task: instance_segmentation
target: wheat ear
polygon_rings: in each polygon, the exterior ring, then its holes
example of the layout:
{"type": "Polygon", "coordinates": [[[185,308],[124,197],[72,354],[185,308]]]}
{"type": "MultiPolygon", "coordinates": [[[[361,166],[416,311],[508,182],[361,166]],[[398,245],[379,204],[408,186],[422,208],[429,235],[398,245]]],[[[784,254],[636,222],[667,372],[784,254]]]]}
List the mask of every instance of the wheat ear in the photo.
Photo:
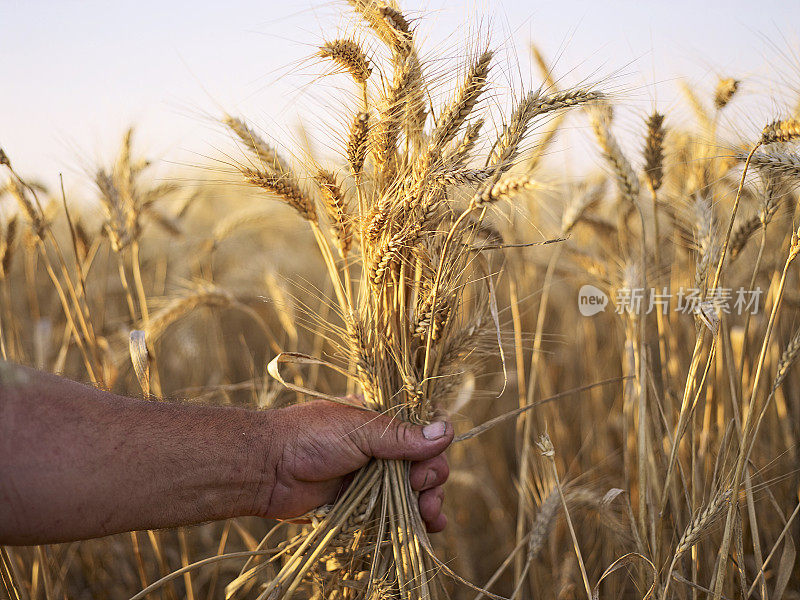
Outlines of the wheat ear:
{"type": "Polygon", "coordinates": [[[717,110],[721,110],[728,105],[739,88],[740,83],[741,82],[733,78],[721,78],[718,82],[715,91],[714,100],[714,104],[717,110]]]}
{"type": "Polygon", "coordinates": [[[281,172],[286,172],[290,169],[288,165],[278,152],[248,126],[244,120],[226,114],[223,118],[223,122],[239,139],[245,146],[260,162],[262,167],[269,168],[281,172]]]}
{"type": "Polygon", "coordinates": [[[784,120],[776,120],[769,124],[762,130],[761,143],[764,144],[778,142],[785,143],[800,137],[800,120],[791,118],[784,120]]]}
{"type": "Polygon", "coordinates": [[[372,70],[370,66],[370,62],[365,52],[357,42],[349,39],[339,39],[326,43],[320,47],[319,56],[329,59],[349,73],[357,83],[364,85],[371,74],[372,70]]]}
{"type": "Polygon", "coordinates": [[[319,221],[314,204],[304,193],[293,179],[287,175],[279,175],[241,166],[240,171],[248,182],[277,196],[283,200],[298,212],[302,218],[315,224],[319,221]]]}
{"type": "Polygon", "coordinates": [[[644,172],[648,184],[653,193],[659,190],[663,182],[664,142],[665,133],[664,122],[664,115],[654,111],[648,118],[646,123],[647,129],[647,135],[643,153],[645,161],[644,172]]]}
{"type": "Polygon", "coordinates": [[[337,247],[343,258],[348,254],[352,245],[353,235],[351,216],[349,212],[346,198],[333,173],[324,169],[319,169],[314,178],[319,188],[325,210],[329,219],[336,238],[337,247]]]}

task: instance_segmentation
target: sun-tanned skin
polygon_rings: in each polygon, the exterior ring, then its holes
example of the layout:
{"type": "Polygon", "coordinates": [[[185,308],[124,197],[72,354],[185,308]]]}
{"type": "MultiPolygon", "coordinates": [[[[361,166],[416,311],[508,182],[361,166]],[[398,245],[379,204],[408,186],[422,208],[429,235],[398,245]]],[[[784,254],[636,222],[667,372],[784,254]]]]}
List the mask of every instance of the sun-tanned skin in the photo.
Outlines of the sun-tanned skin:
{"type": "Polygon", "coordinates": [[[454,437],[451,425],[440,421],[420,428],[360,409],[318,400],[277,410],[261,411],[138,400],[122,397],[52,375],[0,361],[0,545],[26,545],[86,539],[126,531],[170,527],[247,515],[285,519],[299,516],[316,507],[334,501],[346,485],[350,475],[374,457],[411,460],[410,484],[419,494],[420,513],[430,532],[441,531],[447,522],[441,510],[448,465],[443,453],[454,437]]]}

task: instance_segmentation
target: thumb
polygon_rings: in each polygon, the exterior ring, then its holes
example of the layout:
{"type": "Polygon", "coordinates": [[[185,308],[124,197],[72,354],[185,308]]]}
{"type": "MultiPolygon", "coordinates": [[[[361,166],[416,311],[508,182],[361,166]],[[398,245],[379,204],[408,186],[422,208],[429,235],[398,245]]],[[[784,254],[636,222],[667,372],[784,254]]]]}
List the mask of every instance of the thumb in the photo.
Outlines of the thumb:
{"type": "Polygon", "coordinates": [[[383,416],[369,418],[353,432],[353,437],[362,452],[369,456],[381,459],[400,459],[418,461],[434,457],[442,453],[452,442],[454,435],[452,424],[443,421],[436,421],[424,426],[415,425],[382,415],[383,416]]]}

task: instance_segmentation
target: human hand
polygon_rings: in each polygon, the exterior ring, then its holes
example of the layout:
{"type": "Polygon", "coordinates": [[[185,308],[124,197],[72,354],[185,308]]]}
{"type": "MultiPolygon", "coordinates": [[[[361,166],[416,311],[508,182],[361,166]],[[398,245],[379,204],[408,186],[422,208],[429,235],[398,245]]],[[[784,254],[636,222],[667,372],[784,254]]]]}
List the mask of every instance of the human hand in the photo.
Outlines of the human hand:
{"type": "Polygon", "coordinates": [[[444,496],[442,486],[449,474],[448,464],[443,452],[453,440],[453,427],[445,422],[434,422],[424,427],[402,422],[388,416],[336,403],[319,400],[262,413],[270,419],[270,450],[265,472],[266,481],[257,495],[255,513],[265,517],[285,519],[295,518],[319,506],[334,502],[346,487],[355,471],[367,464],[371,458],[412,460],[409,477],[412,489],[418,491],[420,514],[430,533],[441,531],[448,521],[441,511],[444,496]]]}

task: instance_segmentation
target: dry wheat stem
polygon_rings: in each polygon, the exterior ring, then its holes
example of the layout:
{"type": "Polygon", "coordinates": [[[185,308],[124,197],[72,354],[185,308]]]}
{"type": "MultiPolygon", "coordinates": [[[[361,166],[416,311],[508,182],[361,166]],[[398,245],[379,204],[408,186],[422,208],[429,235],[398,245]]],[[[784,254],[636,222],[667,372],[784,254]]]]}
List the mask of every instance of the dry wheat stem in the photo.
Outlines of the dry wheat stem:
{"type": "Polygon", "coordinates": [[[594,600],[593,595],[586,571],[584,562],[570,514],[566,499],[563,491],[554,457],[556,452],[549,437],[546,433],[541,436],[540,440],[537,444],[541,451],[543,456],[547,459],[551,467],[555,483],[564,513],[572,541],[587,596],[587,600],[594,600]]]}
{"type": "Polygon", "coordinates": [[[12,175],[14,184],[13,191],[25,211],[35,224],[35,244],[44,263],[45,268],[55,288],[62,306],[66,319],[81,353],[84,364],[93,383],[104,383],[92,365],[100,365],[95,337],[84,313],[83,306],[78,297],[68,271],[64,257],[48,223],[43,218],[43,212],[35,189],[27,183],[6,163],[7,167],[12,175]],[[45,236],[52,241],[65,283],[62,287],[46,249],[45,236]],[[70,299],[75,307],[79,329],[73,316],[70,306],[70,299]],[[36,206],[26,197],[24,190],[28,190],[34,199],[36,206]]]}
{"type": "MultiPolygon", "coordinates": [[[[679,434],[686,428],[690,414],[689,398],[701,357],[700,353],[705,337],[705,328],[701,328],[697,336],[689,371],[687,375],[675,438],[672,444],[669,460],[665,476],[659,514],[663,517],[666,505],[671,475],[673,471],[681,438],[679,434]]],[[[758,141],[751,150],[744,165],[727,229],[726,236],[722,248],[712,284],[704,289],[717,289],[721,276],[723,266],[729,244],[734,222],[738,209],[750,160],[762,142],[758,141]]],[[[712,344],[709,350],[704,376],[709,371],[715,352],[716,344],[712,344]]],[[[701,385],[697,391],[699,397],[701,385]]],[[[738,492],[738,486],[733,492],[738,492]]],[[[713,600],[719,600],[718,596],[713,600]]]]}
{"type": "MultiPolygon", "coordinates": [[[[748,289],[754,289],[756,280],[762,261],[767,240],[767,227],[779,207],[779,203],[775,198],[775,191],[771,181],[768,181],[765,193],[766,197],[759,214],[759,222],[761,233],[758,254],[753,269],[748,287],[748,289]]],[[[744,331],[742,339],[740,374],[737,391],[737,396],[741,396],[743,383],[745,358],[748,345],[748,333],[751,321],[751,315],[748,313],[745,319],[744,331]]]]}
{"type": "MultiPolygon", "coordinates": [[[[751,433],[756,430],[760,419],[755,419],[758,388],[772,332],[780,307],[789,267],[800,251],[800,244],[796,231],[793,235],[788,255],[773,303],[773,307],[768,321],[753,380],[753,385],[749,405],[750,409],[745,416],[742,428],[742,443],[738,456],[731,489],[732,498],[738,499],[739,489],[744,468],[749,458],[752,447],[751,433]]],[[[720,599],[724,582],[727,564],[727,558],[730,547],[734,514],[739,502],[732,502],[727,515],[724,535],[719,552],[719,563],[715,572],[714,600],[720,599]]]]}
{"type": "Polygon", "coordinates": [[[800,512],[800,504],[799,502],[786,522],[767,557],[765,558],[763,563],[755,577],[745,597],[748,598],[753,594],[756,586],[759,582],[764,580],[764,575],[767,565],[769,564],[782,540],[785,538],[795,519],[800,512]]]}

